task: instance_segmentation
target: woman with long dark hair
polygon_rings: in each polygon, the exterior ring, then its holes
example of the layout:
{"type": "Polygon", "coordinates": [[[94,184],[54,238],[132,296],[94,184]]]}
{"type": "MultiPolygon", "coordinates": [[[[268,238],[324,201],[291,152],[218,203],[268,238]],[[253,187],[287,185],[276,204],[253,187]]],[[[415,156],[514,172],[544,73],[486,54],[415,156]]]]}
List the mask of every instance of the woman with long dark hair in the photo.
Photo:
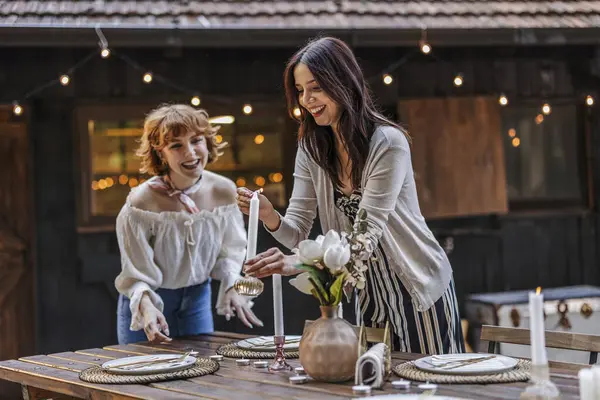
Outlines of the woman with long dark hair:
{"type": "MultiPolygon", "coordinates": [[[[284,76],[288,109],[292,118],[294,108],[300,107],[299,145],[295,163],[293,192],[285,216],[279,215],[266,197],[261,195],[259,217],[270,232],[281,243],[291,249],[307,238],[318,210],[322,231],[334,230],[341,231],[353,221],[360,207],[367,211],[368,235],[375,258],[369,262],[365,288],[359,291],[355,304],[358,323],[381,328],[388,320],[393,330],[395,350],[431,354],[465,352],[450,263],[445,253],[430,231],[420,211],[411,160],[408,135],[401,127],[385,118],[376,110],[361,70],[350,48],[342,40],[326,37],[311,42],[291,57],[284,76]]],[[[276,273],[290,275],[298,273],[295,256],[287,256],[275,247],[247,261],[245,268],[246,272],[260,278],[276,273]]],[[[238,207],[247,214],[251,192],[245,188],[238,188],[238,207]]]]}

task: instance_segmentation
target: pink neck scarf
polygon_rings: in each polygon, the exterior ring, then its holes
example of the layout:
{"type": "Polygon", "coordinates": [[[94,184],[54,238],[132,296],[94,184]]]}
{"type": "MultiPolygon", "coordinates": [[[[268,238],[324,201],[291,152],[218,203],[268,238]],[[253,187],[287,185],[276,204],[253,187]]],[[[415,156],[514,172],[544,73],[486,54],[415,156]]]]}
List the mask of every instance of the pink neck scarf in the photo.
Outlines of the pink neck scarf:
{"type": "Polygon", "coordinates": [[[187,211],[192,214],[198,213],[200,211],[193,200],[188,196],[197,191],[201,182],[201,178],[192,186],[184,190],[176,189],[168,175],[164,175],[161,177],[155,177],[149,180],[148,183],[150,187],[158,191],[165,193],[170,196],[177,196],[178,200],[182,203],[187,211]]]}

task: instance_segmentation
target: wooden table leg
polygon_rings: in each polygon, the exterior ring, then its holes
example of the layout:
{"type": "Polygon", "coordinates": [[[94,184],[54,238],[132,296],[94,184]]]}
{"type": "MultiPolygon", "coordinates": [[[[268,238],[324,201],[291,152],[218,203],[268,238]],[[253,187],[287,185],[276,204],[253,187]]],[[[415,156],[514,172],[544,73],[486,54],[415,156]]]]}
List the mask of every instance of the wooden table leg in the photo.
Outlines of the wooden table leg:
{"type": "Polygon", "coordinates": [[[77,398],[61,394],[30,386],[22,385],[22,395],[24,400],[71,400],[77,398]]]}

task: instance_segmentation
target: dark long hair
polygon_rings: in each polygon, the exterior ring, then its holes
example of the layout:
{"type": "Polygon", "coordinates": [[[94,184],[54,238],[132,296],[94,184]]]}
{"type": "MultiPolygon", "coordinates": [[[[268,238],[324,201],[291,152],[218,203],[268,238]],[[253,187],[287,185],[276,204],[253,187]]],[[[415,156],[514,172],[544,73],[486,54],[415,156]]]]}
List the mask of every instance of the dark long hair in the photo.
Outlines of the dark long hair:
{"type": "Polygon", "coordinates": [[[348,153],[351,166],[351,180],[354,188],[360,187],[361,176],[368,156],[371,137],[378,125],[388,125],[396,127],[406,134],[402,128],[382,115],[375,107],[361,69],[351,49],[340,39],[329,37],[323,37],[310,42],[292,56],[288,62],[284,75],[284,81],[288,110],[291,117],[299,120],[299,143],[316,163],[326,170],[334,185],[338,187],[342,186],[339,174],[343,167],[335,145],[335,138],[332,128],[317,125],[312,115],[299,105],[299,94],[295,85],[294,68],[301,63],[306,65],[323,91],[337,103],[340,109],[340,118],[336,127],[344,146],[348,153]],[[297,118],[293,112],[298,106],[302,112],[297,118]]]}

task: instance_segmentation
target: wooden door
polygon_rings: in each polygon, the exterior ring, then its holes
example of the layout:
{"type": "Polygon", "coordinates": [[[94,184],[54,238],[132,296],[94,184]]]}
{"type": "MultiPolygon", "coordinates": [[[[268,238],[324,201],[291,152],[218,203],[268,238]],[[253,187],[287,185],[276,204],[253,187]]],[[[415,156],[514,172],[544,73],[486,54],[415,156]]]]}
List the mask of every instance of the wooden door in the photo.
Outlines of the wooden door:
{"type": "MultiPolygon", "coordinates": [[[[28,145],[27,129],[24,123],[17,123],[9,121],[10,110],[0,109],[0,316],[0,360],[11,359],[33,354],[35,346],[35,338],[34,321],[35,317],[34,298],[34,278],[32,258],[32,216],[30,180],[30,159],[28,145]]],[[[20,387],[0,381],[0,398],[13,398],[20,393],[20,387]]]]}
{"type": "Polygon", "coordinates": [[[500,131],[501,127],[500,106],[495,98],[483,97],[466,97],[462,98],[438,98],[399,101],[399,118],[406,126],[413,139],[412,154],[413,165],[421,209],[425,217],[450,217],[502,213],[507,212],[507,204],[505,163],[500,131]]]}

